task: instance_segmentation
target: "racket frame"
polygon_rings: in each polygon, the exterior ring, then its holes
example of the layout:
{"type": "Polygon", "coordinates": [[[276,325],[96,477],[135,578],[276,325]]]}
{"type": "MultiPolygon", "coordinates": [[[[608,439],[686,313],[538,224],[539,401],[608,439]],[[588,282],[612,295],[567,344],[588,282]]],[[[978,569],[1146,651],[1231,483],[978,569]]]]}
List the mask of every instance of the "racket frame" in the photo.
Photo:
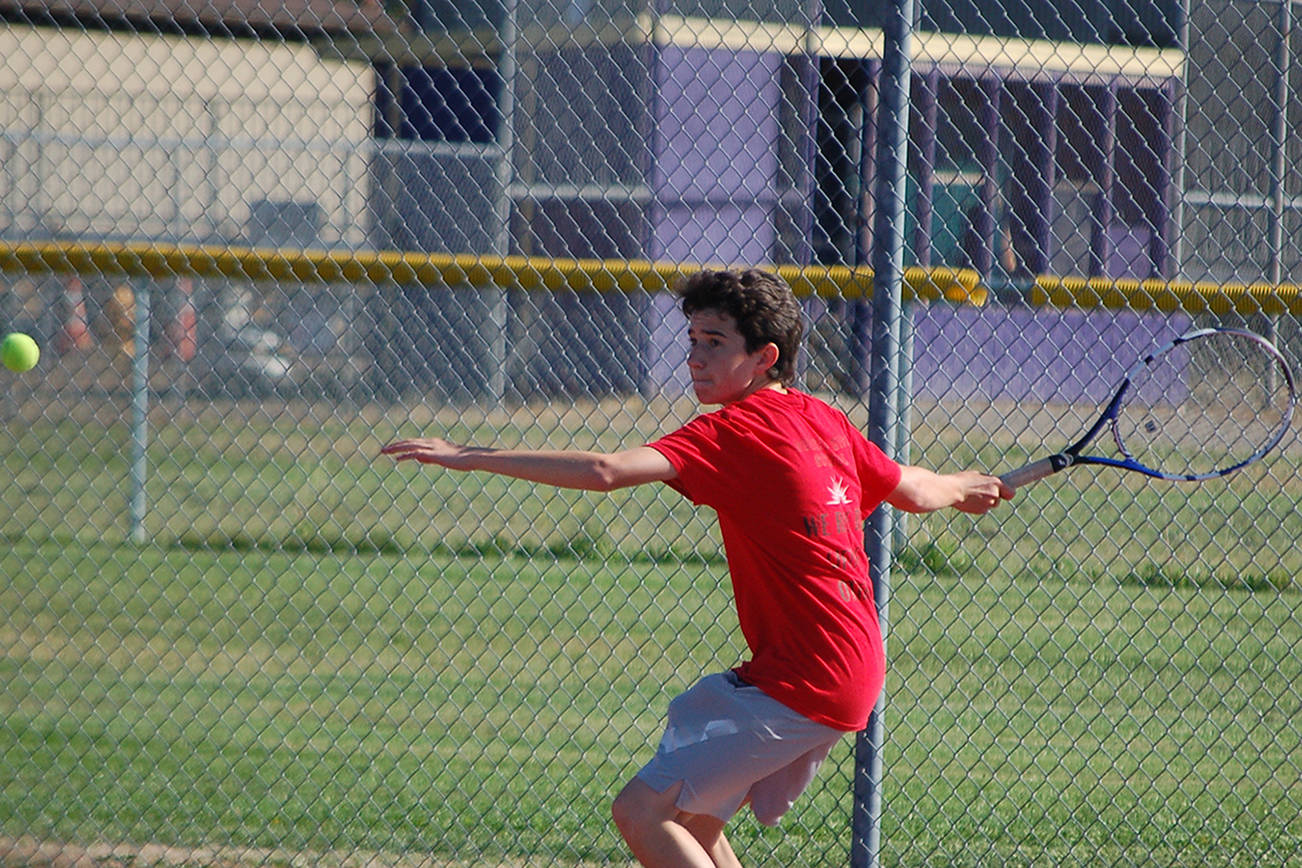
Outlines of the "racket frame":
{"type": "Polygon", "coordinates": [[[1014,489],[1079,464],[1103,465],[1132,471],[1154,478],[1177,481],[1203,481],[1228,475],[1261,458],[1279,444],[1289,429],[1296,402],[1295,384],[1291,369],[1282,353],[1270,342],[1258,334],[1246,330],[1230,328],[1202,328],[1185,333],[1148,353],[1127,371],[1106,407],[1097,420],[1082,437],[1063,451],[1027,464],[1001,476],[1003,482],[1014,489]],[[1122,403],[1136,375],[1160,356],[1181,345],[1213,334],[1231,334],[1253,341],[1275,359],[1284,377],[1288,400],[1281,423],[1271,437],[1248,457],[1224,468],[1197,474],[1173,474],[1150,468],[1134,459],[1125,446],[1116,427],[1122,403]],[[1110,426],[1122,458],[1081,454],[1105,426],[1110,426]]]}

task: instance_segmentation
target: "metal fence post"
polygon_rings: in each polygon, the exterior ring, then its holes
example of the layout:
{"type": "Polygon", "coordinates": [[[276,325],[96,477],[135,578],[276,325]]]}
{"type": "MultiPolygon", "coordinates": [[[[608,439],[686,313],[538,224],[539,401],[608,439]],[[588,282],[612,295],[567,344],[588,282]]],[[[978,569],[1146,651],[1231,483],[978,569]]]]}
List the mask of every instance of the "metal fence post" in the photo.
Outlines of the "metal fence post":
{"type": "Polygon", "coordinates": [[[148,364],[151,323],[151,288],[149,280],[139,280],[134,288],[135,312],[131,386],[132,402],[132,421],[131,432],[132,446],[130,475],[131,483],[130,506],[130,539],[139,544],[146,540],[144,522],[147,509],[146,487],[147,481],[148,416],[149,406],[149,375],[148,364]]]}
{"type": "MultiPolygon", "coordinates": [[[[870,359],[869,438],[890,454],[896,453],[902,285],[903,277],[905,188],[907,165],[911,40],[914,12],[914,0],[895,0],[893,14],[887,15],[879,100],[872,263],[874,278],[870,359]]],[[[880,697],[866,729],[856,737],[851,860],[852,868],[874,868],[879,865],[884,700],[880,697]]],[[[868,518],[866,543],[883,637],[888,631],[889,580],[892,538],[890,513],[881,506],[868,518]]]]}
{"type": "MultiPolygon", "coordinates": [[[[494,254],[503,257],[511,254],[512,185],[514,178],[516,108],[515,104],[518,52],[518,10],[515,0],[504,2],[500,37],[501,43],[497,66],[501,89],[494,169],[498,189],[495,203],[494,254]]],[[[506,289],[498,287],[485,293],[490,301],[486,332],[489,336],[489,401],[500,404],[505,400],[508,388],[510,343],[509,338],[511,307],[510,296],[506,289]]]]}
{"type": "MultiPolygon", "coordinates": [[[[1272,115],[1270,129],[1270,204],[1269,235],[1270,258],[1268,277],[1271,285],[1278,286],[1284,281],[1285,219],[1287,201],[1285,177],[1288,168],[1287,141],[1289,132],[1288,113],[1290,94],[1291,37],[1294,28],[1292,8],[1292,0],[1280,0],[1276,23],[1279,30],[1274,58],[1276,75],[1272,91],[1272,115]]],[[[1278,339],[1278,318],[1272,314],[1266,314],[1266,337],[1274,341],[1278,339]]],[[[1275,385],[1273,371],[1268,387],[1273,389],[1275,385]]]]}

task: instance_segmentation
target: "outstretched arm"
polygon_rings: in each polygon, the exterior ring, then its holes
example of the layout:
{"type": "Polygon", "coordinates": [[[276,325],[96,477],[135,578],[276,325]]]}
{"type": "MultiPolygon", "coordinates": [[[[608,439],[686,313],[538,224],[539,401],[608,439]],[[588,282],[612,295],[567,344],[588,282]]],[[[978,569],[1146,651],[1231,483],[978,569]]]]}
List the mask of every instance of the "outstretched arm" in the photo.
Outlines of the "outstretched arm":
{"type": "Polygon", "coordinates": [[[565,488],[605,491],[656,481],[666,481],[676,478],[676,471],[664,455],[649,447],[639,447],[614,453],[571,451],[500,449],[458,445],[439,438],[418,438],[398,441],[382,447],[381,453],[399,461],[411,460],[461,471],[480,470],[565,488]]]}
{"type": "Polygon", "coordinates": [[[922,513],[950,507],[972,514],[983,514],[998,504],[1001,499],[1011,499],[1014,491],[998,478],[974,471],[965,471],[949,474],[940,474],[917,466],[903,466],[900,484],[885,500],[893,506],[907,512],[922,513]]]}

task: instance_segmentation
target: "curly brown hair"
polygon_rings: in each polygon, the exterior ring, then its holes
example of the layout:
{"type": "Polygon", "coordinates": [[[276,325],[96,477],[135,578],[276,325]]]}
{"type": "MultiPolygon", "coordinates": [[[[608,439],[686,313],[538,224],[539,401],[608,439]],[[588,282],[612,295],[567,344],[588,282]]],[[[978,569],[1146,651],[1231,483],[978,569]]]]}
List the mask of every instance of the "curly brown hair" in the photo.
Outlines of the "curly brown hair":
{"type": "Polygon", "coordinates": [[[767,372],[770,379],[789,385],[795,381],[796,361],[803,332],[802,311],[789,285],[776,274],[757,268],[740,270],[703,270],[684,279],[677,288],[684,314],[688,315],[707,310],[731,316],[735,321],[748,353],[752,353],[772,342],[779,350],[778,362],[767,372]]]}

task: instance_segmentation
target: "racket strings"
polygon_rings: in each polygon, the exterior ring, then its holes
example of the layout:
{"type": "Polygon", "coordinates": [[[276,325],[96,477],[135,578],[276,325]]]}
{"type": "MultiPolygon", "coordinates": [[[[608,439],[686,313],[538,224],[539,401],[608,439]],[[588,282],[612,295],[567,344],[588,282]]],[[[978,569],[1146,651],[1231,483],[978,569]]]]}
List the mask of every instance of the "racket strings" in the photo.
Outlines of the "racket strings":
{"type": "Polygon", "coordinates": [[[1234,468],[1254,458],[1274,444],[1288,425],[1293,403],[1292,385],[1287,369],[1268,344],[1236,332],[1215,332],[1181,343],[1150,359],[1130,374],[1130,387],[1113,429],[1120,449],[1138,462],[1163,473],[1176,476],[1203,476],[1234,468]]]}

